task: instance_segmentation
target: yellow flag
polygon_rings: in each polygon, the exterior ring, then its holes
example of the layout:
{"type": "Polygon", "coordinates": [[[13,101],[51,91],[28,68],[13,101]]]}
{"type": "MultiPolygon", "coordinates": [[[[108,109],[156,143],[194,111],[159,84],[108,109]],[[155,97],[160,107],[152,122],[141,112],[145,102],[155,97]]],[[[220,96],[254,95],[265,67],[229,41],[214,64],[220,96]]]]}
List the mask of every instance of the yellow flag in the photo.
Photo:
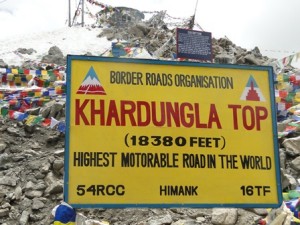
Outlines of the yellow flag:
{"type": "Polygon", "coordinates": [[[25,124],[30,126],[31,124],[32,126],[34,119],[35,121],[36,116],[33,115],[29,115],[27,118],[26,123],[25,124]]]}

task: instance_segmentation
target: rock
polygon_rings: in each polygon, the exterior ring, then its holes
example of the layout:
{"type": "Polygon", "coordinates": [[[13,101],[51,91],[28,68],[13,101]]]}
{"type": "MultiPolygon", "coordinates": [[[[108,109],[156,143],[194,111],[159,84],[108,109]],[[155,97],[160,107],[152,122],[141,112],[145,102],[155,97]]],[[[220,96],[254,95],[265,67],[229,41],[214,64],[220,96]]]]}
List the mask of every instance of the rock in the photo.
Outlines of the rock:
{"type": "Polygon", "coordinates": [[[63,116],[64,116],[64,113],[65,101],[51,101],[48,103],[41,109],[40,114],[41,114],[43,118],[54,118],[58,120],[63,116]]]}
{"type": "Polygon", "coordinates": [[[26,54],[30,55],[34,53],[36,53],[36,51],[34,49],[30,48],[29,49],[23,48],[18,48],[16,51],[22,54],[26,54]]]}
{"type": "Polygon", "coordinates": [[[0,183],[1,185],[5,185],[15,187],[17,184],[18,178],[14,176],[3,176],[5,177],[0,177],[0,183]]]}
{"type": "Polygon", "coordinates": [[[62,51],[56,46],[54,46],[50,48],[47,55],[44,56],[41,61],[45,63],[53,63],[59,65],[64,65],[66,64],[66,60],[63,55],[62,51]]]}
{"type": "Polygon", "coordinates": [[[2,209],[0,207],[0,218],[3,217],[5,217],[9,215],[9,209],[6,208],[2,209]]]}
{"type": "Polygon", "coordinates": [[[285,148],[285,149],[290,151],[294,153],[295,154],[300,154],[300,136],[298,136],[294,138],[285,139],[282,144],[285,148]]]}
{"type": "Polygon", "coordinates": [[[34,198],[33,201],[32,208],[33,210],[37,210],[43,208],[44,208],[45,204],[43,202],[36,198],[34,198]]]}
{"type": "Polygon", "coordinates": [[[62,52],[57,46],[54,46],[50,48],[48,52],[49,55],[56,55],[60,57],[63,57],[63,53],[62,52]]]}
{"type": "Polygon", "coordinates": [[[281,168],[285,169],[286,161],[286,151],[285,153],[284,149],[279,149],[279,154],[280,164],[280,168],[281,168]]]}
{"type": "Polygon", "coordinates": [[[290,170],[291,171],[287,174],[286,175],[287,180],[288,178],[289,184],[289,188],[292,188],[292,190],[295,190],[299,188],[299,183],[300,185],[299,181],[300,181],[297,177],[298,177],[298,171],[294,171],[291,167],[290,170]]]}
{"type": "Polygon", "coordinates": [[[45,181],[48,187],[46,188],[45,193],[46,195],[53,194],[57,194],[62,192],[63,190],[63,183],[61,179],[57,179],[53,173],[51,171],[50,174],[49,172],[45,178],[45,181]]]}
{"type": "Polygon", "coordinates": [[[289,178],[288,174],[285,174],[283,169],[281,167],[281,182],[282,188],[284,191],[287,187],[288,189],[290,185],[289,178]]]}
{"type": "Polygon", "coordinates": [[[39,107],[35,108],[31,108],[24,111],[30,115],[33,115],[38,116],[40,113],[41,108],[39,107]]]}
{"type": "Polygon", "coordinates": [[[20,206],[19,208],[21,211],[30,209],[32,206],[32,200],[31,200],[25,196],[24,197],[20,203],[19,202],[20,206]]]}
{"type": "Polygon", "coordinates": [[[258,224],[259,220],[263,218],[268,215],[268,213],[266,209],[255,209],[251,210],[254,212],[250,212],[250,210],[238,209],[238,217],[236,222],[235,225],[244,225],[249,223],[249,221],[253,221],[253,224],[258,224]]]}
{"type": "Polygon", "coordinates": [[[43,192],[41,191],[34,190],[30,190],[25,192],[25,196],[30,199],[32,199],[43,196],[43,192]]]}
{"type": "Polygon", "coordinates": [[[256,46],[255,48],[251,50],[251,55],[252,53],[255,57],[256,58],[260,58],[261,59],[262,58],[262,54],[260,52],[259,48],[256,46]]]}
{"type": "Polygon", "coordinates": [[[4,170],[8,168],[10,164],[10,163],[12,160],[12,156],[6,153],[2,153],[4,154],[0,154],[0,170],[4,170]]]}
{"type": "Polygon", "coordinates": [[[20,200],[22,196],[22,188],[19,186],[17,186],[14,193],[15,195],[16,200],[20,200]]]}
{"type": "Polygon", "coordinates": [[[236,223],[238,216],[238,210],[234,208],[214,208],[212,214],[212,224],[217,225],[233,225],[236,223]]]}
{"type": "Polygon", "coordinates": [[[291,167],[296,170],[299,171],[300,169],[300,156],[291,161],[291,167]]]}
{"type": "MultiPolygon", "coordinates": [[[[246,211],[248,211],[260,216],[267,216],[268,214],[268,210],[264,208],[249,208],[251,209],[246,209],[246,211]]],[[[239,214],[241,213],[239,212],[238,212],[239,214]]]]}
{"type": "Polygon", "coordinates": [[[54,152],[54,156],[59,157],[65,156],[64,155],[64,151],[65,153],[64,149],[60,149],[62,150],[58,150],[54,152]]]}
{"type": "Polygon", "coordinates": [[[7,68],[8,67],[8,63],[7,65],[3,60],[4,59],[0,59],[0,67],[3,68],[7,68]]]}
{"type": "Polygon", "coordinates": [[[64,161],[62,160],[55,160],[53,164],[53,170],[57,173],[59,173],[61,169],[62,169],[64,165],[64,161]]]}
{"type": "Polygon", "coordinates": [[[167,214],[168,215],[164,215],[153,218],[147,223],[150,225],[156,225],[171,224],[173,220],[172,219],[171,215],[167,214]]]}
{"type": "Polygon", "coordinates": [[[1,143],[0,141],[0,154],[2,154],[5,150],[7,146],[7,144],[5,143],[1,143]]]}
{"type": "Polygon", "coordinates": [[[253,65],[261,65],[261,63],[253,54],[249,54],[245,56],[244,59],[246,64],[253,65]]]}
{"type": "Polygon", "coordinates": [[[226,53],[224,53],[217,55],[215,58],[215,63],[224,64],[231,64],[235,63],[235,57],[230,55],[226,53]]]}
{"type": "Polygon", "coordinates": [[[9,127],[8,129],[7,127],[7,132],[12,135],[16,137],[20,136],[19,131],[20,130],[13,127],[9,127]]]}
{"type": "MultiPolygon", "coordinates": [[[[192,220],[194,219],[182,219],[177,221],[171,224],[174,225],[198,225],[200,220],[200,219],[197,221],[192,220]]],[[[205,222],[205,219],[204,220],[205,222]]]]}
{"type": "Polygon", "coordinates": [[[49,172],[51,164],[47,162],[45,162],[42,166],[41,168],[40,166],[40,172],[43,174],[47,174],[49,172]]]}
{"type": "Polygon", "coordinates": [[[27,225],[28,223],[28,221],[30,213],[29,211],[23,211],[20,219],[19,222],[20,225],[27,225]]]}

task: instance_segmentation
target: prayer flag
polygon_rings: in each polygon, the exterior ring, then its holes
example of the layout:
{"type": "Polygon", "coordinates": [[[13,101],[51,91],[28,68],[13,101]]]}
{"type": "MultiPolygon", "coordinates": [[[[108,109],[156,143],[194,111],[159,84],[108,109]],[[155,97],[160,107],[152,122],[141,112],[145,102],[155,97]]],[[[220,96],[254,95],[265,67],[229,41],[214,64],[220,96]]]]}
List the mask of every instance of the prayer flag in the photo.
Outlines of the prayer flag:
{"type": "Polygon", "coordinates": [[[54,225],[75,225],[76,219],[76,212],[71,206],[66,203],[62,203],[53,210],[55,210],[54,217],[54,225]]]}
{"type": "Polygon", "coordinates": [[[52,128],[56,126],[56,125],[60,123],[61,122],[55,119],[56,118],[51,117],[50,128],[52,128]]]}
{"type": "Polygon", "coordinates": [[[58,130],[63,133],[65,133],[65,127],[66,129],[65,123],[61,122],[58,124],[58,130]]]}

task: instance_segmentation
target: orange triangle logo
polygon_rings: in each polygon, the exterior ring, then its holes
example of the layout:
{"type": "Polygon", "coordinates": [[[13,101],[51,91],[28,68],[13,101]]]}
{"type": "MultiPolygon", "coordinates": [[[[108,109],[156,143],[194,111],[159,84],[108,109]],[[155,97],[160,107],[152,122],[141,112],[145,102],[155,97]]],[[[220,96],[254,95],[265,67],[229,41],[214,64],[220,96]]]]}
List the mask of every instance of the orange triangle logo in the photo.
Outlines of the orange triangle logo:
{"type": "Polygon", "coordinates": [[[91,66],[89,70],[79,88],[77,91],[77,94],[81,94],[98,95],[106,95],[106,93],[93,67],[91,66]]]}

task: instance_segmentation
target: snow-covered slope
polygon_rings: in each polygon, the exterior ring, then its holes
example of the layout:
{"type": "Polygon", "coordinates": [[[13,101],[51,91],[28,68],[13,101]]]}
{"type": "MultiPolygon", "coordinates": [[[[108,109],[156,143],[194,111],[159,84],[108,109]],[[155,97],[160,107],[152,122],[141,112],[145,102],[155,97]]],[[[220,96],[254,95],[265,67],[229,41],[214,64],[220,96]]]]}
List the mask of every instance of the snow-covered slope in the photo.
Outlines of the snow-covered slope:
{"type": "Polygon", "coordinates": [[[101,28],[79,27],[66,27],[61,29],[49,32],[39,33],[34,34],[30,33],[24,36],[20,37],[11,38],[7,40],[0,40],[0,57],[6,64],[11,65],[20,66],[24,62],[28,60],[35,61],[39,61],[43,56],[48,54],[49,47],[56,46],[61,50],[64,55],[71,54],[85,54],[89,52],[94,55],[100,55],[106,51],[106,50],[111,48],[111,42],[104,37],[100,38],[96,36],[101,32],[101,28]],[[16,50],[20,48],[33,49],[37,51],[30,55],[26,54],[19,54],[16,50]]]}

